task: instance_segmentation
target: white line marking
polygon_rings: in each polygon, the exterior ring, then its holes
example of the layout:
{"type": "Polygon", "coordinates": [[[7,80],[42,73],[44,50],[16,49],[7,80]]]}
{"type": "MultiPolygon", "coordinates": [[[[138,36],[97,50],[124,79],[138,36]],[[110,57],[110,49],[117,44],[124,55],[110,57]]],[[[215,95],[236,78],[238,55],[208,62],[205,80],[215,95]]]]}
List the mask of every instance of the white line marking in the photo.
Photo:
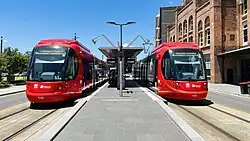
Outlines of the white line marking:
{"type": "Polygon", "coordinates": [[[104,99],[101,101],[110,102],[135,102],[140,100],[138,99],[104,99]]]}
{"type": "Polygon", "coordinates": [[[160,106],[172,120],[185,134],[191,141],[205,141],[193,128],[189,125],[179,116],[168,106],[161,100],[155,96],[154,95],[153,93],[147,90],[146,89],[146,88],[141,87],[137,84],[138,87],[144,92],[153,100],[159,104],[160,106]]]}
{"type": "Polygon", "coordinates": [[[249,94],[245,94],[243,97],[243,94],[235,94],[237,93],[234,94],[220,91],[216,90],[211,89],[213,90],[209,89],[209,92],[212,92],[224,95],[228,95],[240,98],[250,99],[250,95],[249,94]]]}
{"type": "Polygon", "coordinates": [[[89,96],[87,96],[87,97],[80,100],[79,101],[76,105],[69,110],[65,115],[59,118],[59,120],[57,120],[57,122],[52,125],[51,128],[49,128],[46,132],[42,134],[39,140],[48,141],[52,140],[56,135],[60,133],[60,132],[73,117],[82,107],[87,101],[88,101],[102,89],[108,84],[107,81],[104,85],[99,88],[89,96]]]}
{"type": "Polygon", "coordinates": [[[26,91],[25,90],[23,91],[19,91],[13,94],[9,94],[5,95],[6,94],[0,94],[0,99],[3,98],[11,96],[17,96],[15,95],[25,94],[26,96],[26,91]],[[2,95],[4,96],[1,96],[2,95]]]}

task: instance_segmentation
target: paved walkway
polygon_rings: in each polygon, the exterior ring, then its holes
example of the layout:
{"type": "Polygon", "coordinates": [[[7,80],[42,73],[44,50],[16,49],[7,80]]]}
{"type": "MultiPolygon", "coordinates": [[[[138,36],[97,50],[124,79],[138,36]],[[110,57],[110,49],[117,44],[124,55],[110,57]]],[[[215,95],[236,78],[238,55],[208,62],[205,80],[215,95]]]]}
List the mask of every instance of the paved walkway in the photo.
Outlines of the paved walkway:
{"type": "Polygon", "coordinates": [[[240,92],[240,87],[235,85],[226,84],[218,83],[209,83],[208,86],[209,90],[213,91],[214,90],[224,92],[234,93],[239,94],[240,92]]]}
{"type": "Polygon", "coordinates": [[[216,92],[228,94],[240,95],[245,96],[250,96],[249,94],[241,94],[240,87],[240,86],[233,85],[229,84],[213,83],[209,83],[208,86],[209,91],[214,92],[216,92]]]}
{"type": "Polygon", "coordinates": [[[129,82],[128,91],[133,93],[125,93],[126,97],[120,97],[118,92],[120,92],[114,88],[104,88],[98,93],[88,102],[59,134],[55,139],[57,141],[76,140],[87,141],[165,141],[169,140],[174,141],[185,141],[189,140],[186,136],[182,131],[170,118],[159,105],[155,102],[140,89],[135,87],[134,83],[129,82]]]}
{"type": "Polygon", "coordinates": [[[0,89],[0,96],[3,95],[9,94],[12,93],[24,92],[26,90],[26,86],[24,85],[20,85],[22,86],[13,86],[6,88],[0,89]]]}

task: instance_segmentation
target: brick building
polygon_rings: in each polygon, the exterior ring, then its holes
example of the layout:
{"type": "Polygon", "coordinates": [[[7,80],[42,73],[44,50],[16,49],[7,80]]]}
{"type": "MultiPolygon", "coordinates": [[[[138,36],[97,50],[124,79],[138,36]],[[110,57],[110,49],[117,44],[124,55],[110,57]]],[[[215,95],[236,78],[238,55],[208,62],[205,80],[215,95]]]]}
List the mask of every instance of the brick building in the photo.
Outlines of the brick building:
{"type": "Polygon", "coordinates": [[[184,4],[182,6],[178,6],[175,10],[175,21],[173,25],[169,25],[165,31],[168,36],[166,41],[196,42],[200,47],[204,54],[207,68],[207,73],[211,82],[219,83],[224,82],[224,83],[237,84],[240,82],[250,80],[250,41],[247,39],[250,35],[250,31],[248,30],[248,26],[250,23],[250,17],[247,13],[250,8],[250,0],[184,0],[184,4]]]}
{"type": "Polygon", "coordinates": [[[159,9],[161,10],[160,11],[159,13],[156,17],[155,36],[156,34],[155,38],[156,39],[155,41],[155,45],[157,46],[162,42],[166,42],[169,35],[168,36],[167,28],[169,25],[173,25],[175,22],[175,11],[177,7],[163,7],[159,9]]]}

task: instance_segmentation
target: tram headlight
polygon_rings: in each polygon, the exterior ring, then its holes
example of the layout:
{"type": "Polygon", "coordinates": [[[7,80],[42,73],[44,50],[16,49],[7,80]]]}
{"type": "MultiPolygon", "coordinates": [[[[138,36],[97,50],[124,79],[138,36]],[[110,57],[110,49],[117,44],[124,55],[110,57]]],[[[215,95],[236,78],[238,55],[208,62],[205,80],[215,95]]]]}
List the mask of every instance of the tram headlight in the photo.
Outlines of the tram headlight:
{"type": "Polygon", "coordinates": [[[62,84],[57,84],[57,90],[62,90],[62,84]]]}
{"type": "Polygon", "coordinates": [[[176,87],[177,89],[180,88],[180,83],[178,82],[176,82],[176,87]]]}
{"type": "Polygon", "coordinates": [[[207,89],[208,89],[208,83],[206,82],[204,82],[204,88],[207,89]]]}

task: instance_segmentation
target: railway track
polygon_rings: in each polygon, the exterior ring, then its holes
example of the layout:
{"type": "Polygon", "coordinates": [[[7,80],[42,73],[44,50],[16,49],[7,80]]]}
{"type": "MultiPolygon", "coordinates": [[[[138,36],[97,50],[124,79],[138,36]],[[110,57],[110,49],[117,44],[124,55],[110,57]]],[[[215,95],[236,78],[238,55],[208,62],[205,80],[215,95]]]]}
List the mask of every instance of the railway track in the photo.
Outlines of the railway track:
{"type": "Polygon", "coordinates": [[[0,120],[0,140],[6,141],[10,140],[18,135],[22,133],[40,121],[44,119],[58,110],[59,109],[47,110],[43,111],[39,110],[34,110],[27,108],[29,109],[24,109],[13,114],[8,115],[4,117],[0,120]]]}
{"type": "Polygon", "coordinates": [[[215,107],[209,106],[207,107],[209,107],[216,110],[231,116],[243,121],[248,122],[246,123],[250,123],[250,119],[243,118],[239,116],[228,112],[215,107]]]}
{"type": "MultiPolygon", "coordinates": [[[[33,136],[33,135],[37,135],[42,129],[43,128],[49,125],[49,123],[56,119],[59,116],[65,113],[73,106],[72,103],[63,103],[55,105],[48,105],[50,104],[40,107],[38,104],[39,110],[35,109],[30,109],[29,102],[27,102],[22,104],[8,108],[7,108],[0,112],[0,140],[6,141],[11,140],[25,140],[33,136]]],[[[89,92],[90,93],[93,91],[89,92]]]]}
{"type": "Polygon", "coordinates": [[[25,111],[29,109],[29,107],[25,108],[15,111],[11,113],[5,114],[7,115],[0,116],[0,121],[12,116],[13,116],[20,113],[25,111]]]}
{"type": "Polygon", "coordinates": [[[200,120],[209,126],[216,130],[222,134],[226,136],[232,140],[236,141],[240,141],[242,140],[237,137],[231,134],[224,129],[223,129],[219,127],[215,124],[207,120],[203,117],[190,110],[189,109],[182,106],[177,105],[179,106],[178,107],[182,108],[184,110],[188,113],[192,115],[200,120]]]}
{"type": "MultiPolygon", "coordinates": [[[[196,103],[195,105],[190,104],[190,103],[186,105],[181,102],[174,102],[170,100],[170,102],[168,102],[168,106],[170,107],[180,116],[191,126],[206,140],[209,141],[249,141],[250,137],[250,115],[244,113],[244,116],[242,113],[233,111],[229,109],[225,109],[221,108],[224,106],[213,106],[218,104],[206,105],[200,105],[196,103]]],[[[149,88],[152,93],[156,94],[155,90],[151,88],[149,88]]]]}
{"type": "Polygon", "coordinates": [[[221,140],[221,141],[225,140],[230,141],[230,140],[235,141],[248,141],[250,137],[250,134],[247,132],[250,131],[250,127],[249,120],[225,111],[211,106],[186,106],[170,103],[169,106],[177,112],[184,120],[188,121],[191,126],[206,140],[212,141],[217,140],[221,140]]]}

